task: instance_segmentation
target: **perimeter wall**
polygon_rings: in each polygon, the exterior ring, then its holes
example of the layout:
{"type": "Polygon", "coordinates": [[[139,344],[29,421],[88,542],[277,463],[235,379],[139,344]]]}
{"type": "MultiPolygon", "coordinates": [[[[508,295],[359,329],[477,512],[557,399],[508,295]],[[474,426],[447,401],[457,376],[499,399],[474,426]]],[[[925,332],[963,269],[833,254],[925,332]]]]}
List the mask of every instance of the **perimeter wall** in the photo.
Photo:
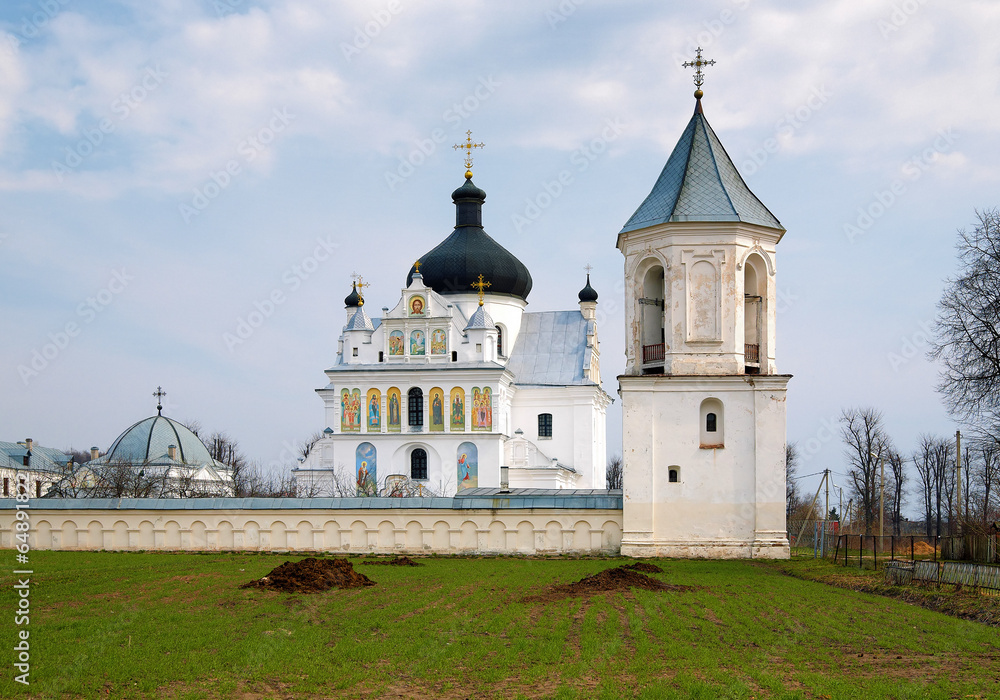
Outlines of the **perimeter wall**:
{"type": "MultiPolygon", "coordinates": [[[[294,551],[421,554],[562,554],[567,553],[616,554],[621,550],[622,509],[586,507],[477,508],[470,502],[456,504],[460,499],[378,499],[361,507],[321,507],[326,499],[31,499],[27,509],[31,550],[294,551]],[[420,501],[421,507],[406,507],[408,501],[420,501]]],[[[15,499],[0,499],[0,547],[11,548],[17,544],[15,499]]],[[[344,506],[362,499],[337,499],[344,506]]]]}

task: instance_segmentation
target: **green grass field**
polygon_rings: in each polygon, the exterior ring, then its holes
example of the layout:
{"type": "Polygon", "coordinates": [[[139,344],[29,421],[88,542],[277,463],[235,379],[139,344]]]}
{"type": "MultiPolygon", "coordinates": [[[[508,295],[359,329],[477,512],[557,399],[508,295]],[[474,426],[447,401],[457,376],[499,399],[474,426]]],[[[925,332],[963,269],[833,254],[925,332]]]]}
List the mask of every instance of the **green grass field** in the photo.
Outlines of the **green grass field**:
{"type": "Polygon", "coordinates": [[[752,562],[660,561],[662,581],[699,587],[685,592],[634,591],[543,603],[521,603],[521,599],[552,583],[568,583],[624,561],[594,559],[428,558],[420,568],[364,566],[354,557],[355,567],[377,582],[376,587],[301,595],[237,588],[292,557],[274,555],[32,552],[31,686],[13,682],[16,595],[11,574],[0,575],[0,606],[7,610],[0,661],[0,697],[65,698],[296,698],[305,697],[420,698],[1000,698],[1000,633],[997,628],[949,617],[887,598],[837,588],[787,575],[784,570],[818,566],[812,560],[779,564],[752,562]]]}

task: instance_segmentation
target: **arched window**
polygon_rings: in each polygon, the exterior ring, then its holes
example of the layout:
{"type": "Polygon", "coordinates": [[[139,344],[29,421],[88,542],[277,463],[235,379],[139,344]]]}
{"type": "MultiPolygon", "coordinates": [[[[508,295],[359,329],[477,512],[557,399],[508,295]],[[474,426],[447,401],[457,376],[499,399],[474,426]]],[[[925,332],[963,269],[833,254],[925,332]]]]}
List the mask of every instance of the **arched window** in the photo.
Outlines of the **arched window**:
{"type": "Polygon", "coordinates": [[[548,413],[538,414],[538,438],[552,438],[552,414],[548,413]]]}
{"type": "Polygon", "coordinates": [[[664,268],[657,263],[651,266],[637,283],[637,299],[636,316],[640,325],[641,349],[641,363],[646,372],[662,372],[665,354],[665,318],[664,314],[666,291],[664,268]]]}
{"type": "Polygon", "coordinates": [[[679,469],[673,468],[669,470],[668,479],[670,483],[677,483],[679,480],[679,469]]]}
{"type": "Polygon", "coordinates": [[[423,425],[423,396],[421,388],[413,387],[408,392],[408,425],[412,428],[420,429],[423,425]]]}
{"type": "Polygon", "coordinates": [[[410,478],[414,480],[425,480],[428,478],[427,455],[426,451],[421,448],[417,448],[412,451],[410,458],[411,465],[410,466],[411,471],[410,478]]]}
{"type": "Polygon", "coordinates": [[[701,402],[699,421],[700,421],[700,447],[704,449],[715,449],[724,447],[724,406],[718,398],[707,398],[701,402]]]}
{"type": "Polygon", "coordinates": [[[767,266],[758,254],[753,254],[748,257],[744,264],[744,338],[745,348],[744,359],[745,373],[758,375],[761,371],[761,359],[762,353],[766,358],[766,323],[767,311],[765,302],[766,290],[767,266]]]}
{"type": "Polygon", "coordinates": [[[497,344],[496,342],[497,354],[499,356],[504,356],[503,333],[502,327],[498,324],[495,328],[497,333],[497,344]]]}

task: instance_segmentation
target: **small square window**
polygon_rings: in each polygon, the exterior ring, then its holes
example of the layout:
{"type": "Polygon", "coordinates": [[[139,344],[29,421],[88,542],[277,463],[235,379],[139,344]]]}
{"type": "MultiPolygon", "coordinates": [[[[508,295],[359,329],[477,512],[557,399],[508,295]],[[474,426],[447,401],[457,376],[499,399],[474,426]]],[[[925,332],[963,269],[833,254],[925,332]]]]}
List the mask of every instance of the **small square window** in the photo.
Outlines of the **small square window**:
{"type": "Polygon", "coordinates": [[[358,350],[359,349],[355,347],[352,351],[352,356],[354,357],[358,357],[359,353],[358,350]]]}

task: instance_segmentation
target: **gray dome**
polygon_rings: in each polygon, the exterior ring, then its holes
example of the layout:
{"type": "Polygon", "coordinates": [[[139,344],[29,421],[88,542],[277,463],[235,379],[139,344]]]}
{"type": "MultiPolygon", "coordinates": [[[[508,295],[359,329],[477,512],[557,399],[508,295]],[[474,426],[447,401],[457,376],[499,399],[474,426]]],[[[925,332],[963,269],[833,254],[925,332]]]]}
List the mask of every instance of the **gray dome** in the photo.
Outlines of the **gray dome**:
{"type": "Polygon", "coordinates": [[[105,458],[108,462],[120,461],[135,464],[156,460],[166,455],[171,444],[178,448],[178,460],[190,465],[215,464],[207,448],[191,430],[174,420],[161,416],[154,416],[138,422],[122,433],[112,445],[105,458]]]}

